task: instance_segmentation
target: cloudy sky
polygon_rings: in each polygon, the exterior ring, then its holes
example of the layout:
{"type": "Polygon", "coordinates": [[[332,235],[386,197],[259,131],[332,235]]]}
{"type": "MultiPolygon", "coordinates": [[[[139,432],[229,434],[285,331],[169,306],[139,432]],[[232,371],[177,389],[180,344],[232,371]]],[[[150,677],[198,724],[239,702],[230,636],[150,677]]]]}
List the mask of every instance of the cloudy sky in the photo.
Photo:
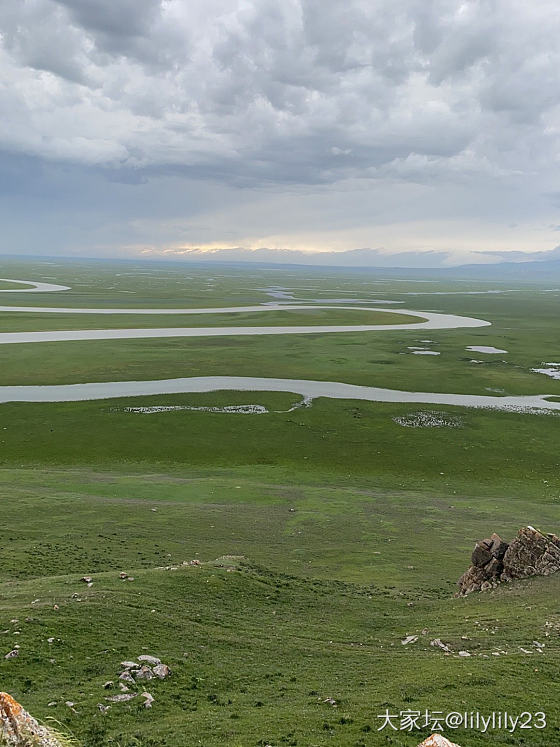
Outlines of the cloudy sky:
{"type": "Polygon", "coordinates": [[[462,2],[450,0],[103,0],[1,0],[0,9],[0,215],[3,227],[0,253],[127,257],[190,257],[193,251],[233,250],[230,256],[265,247],[260,256],[291,257],[285,251],[340,252],[354,250],[347,262],[370,255],[383,264],[433,264],[496,260],[502,252],[545,252],[560,244],[560,95],[560,6],[556,0],[487,0],[462,2]],[[402,258],[385,258],[386,253],[403,253],[402,258]]]}

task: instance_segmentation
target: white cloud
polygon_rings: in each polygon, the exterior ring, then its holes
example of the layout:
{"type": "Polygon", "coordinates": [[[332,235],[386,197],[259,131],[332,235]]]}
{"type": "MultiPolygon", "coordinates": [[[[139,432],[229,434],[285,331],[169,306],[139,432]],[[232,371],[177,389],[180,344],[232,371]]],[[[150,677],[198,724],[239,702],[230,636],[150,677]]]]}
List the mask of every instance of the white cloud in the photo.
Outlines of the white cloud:
{"type": "Polygon", "coordinates": [[[447,0],[426,3],[419,0],[351,0],[343,5],[312,0],[256,0],[118,0],[31,0],[0,5],[3,54],[2,108],[11,112],[11,123],[1,131],[2,147],[86,163],[101,161],[112,166],[199,168],[201,175],[239,175],[258,181],[298,182],[330,182],[352,174],[374,175],[371,169],[393,167],[400,177],[406,159],[455,159],[463,154],[497,172],[534,166],[534,148],[541,138],[540,155],[557,141],[560,52],[556,42],[560,23],[554,4],[546,0],[535,6],[517,0],[457,3],[447,0]]]}

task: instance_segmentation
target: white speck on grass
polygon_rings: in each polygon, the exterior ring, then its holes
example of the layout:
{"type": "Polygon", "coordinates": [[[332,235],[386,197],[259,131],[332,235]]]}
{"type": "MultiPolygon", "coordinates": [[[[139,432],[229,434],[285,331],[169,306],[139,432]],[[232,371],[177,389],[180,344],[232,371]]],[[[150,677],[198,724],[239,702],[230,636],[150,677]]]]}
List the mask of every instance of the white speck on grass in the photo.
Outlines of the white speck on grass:
{"type": "Polygon", "coordinates": [[[433,428],[446,427],[455,428],[462,427],[463,421],[461,418],[450,416],[445,413],[434,411],[420,411],[415,413],[410,413],[404,416],[400,416],[392,418],[394,422],[404,427],[411,428],[433,428]]]}
{"type": "Polygon", "coordinates": [[[147,406],[129,407],[123,408],[124,412],[147,414],[151,414],[178,411],[193,411],[217,413],[254,414],[265,414],[269,412],[267,408],[261,405],[252,404],[248,405],[239,405],[219,407],[193,406],[147,406]]]}

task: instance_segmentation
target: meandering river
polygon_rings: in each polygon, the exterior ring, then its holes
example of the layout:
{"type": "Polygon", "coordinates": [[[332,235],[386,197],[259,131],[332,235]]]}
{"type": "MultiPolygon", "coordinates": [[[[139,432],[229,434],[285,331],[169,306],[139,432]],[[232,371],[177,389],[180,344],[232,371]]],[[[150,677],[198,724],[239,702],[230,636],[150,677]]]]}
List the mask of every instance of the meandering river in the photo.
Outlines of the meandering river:
{"type": "MultiPolygon", "coordinates": [[[[0,386],[0,402],[61,402],[199,392],[225,391],[289,392],[310,400],[320,397],[381,402],[444,405],[533,412],[540,411],[560,411],[560,401],[546,399],[549,395],[507,396],[472,395],[405,391],[324,381],[255,377],[207,376],[145,381],[130,381],[28,386],[0,386]]],[[[389,330],[478,328],[491,325],[489,321],[456,315],[401,309],[374,307],[269,304],[252,306],[192,309],[150,309],[42,307],[2,306],[1,312],[40,312],[50,314],[211,314],[312,309],[349,309],[402,314],[419,318],[419,323],[367,325],[317,325],[260,327],[183,327],[179,328],[80,330],[0,333],[0,344],[93,340],[217,336],[380,332],[389,330]]],[[[20,291],[0,289],[0,293],[15,292],[47,292],[67,290],[67,286],[7,280],[29,284],[33,287],[20,291]]]]}

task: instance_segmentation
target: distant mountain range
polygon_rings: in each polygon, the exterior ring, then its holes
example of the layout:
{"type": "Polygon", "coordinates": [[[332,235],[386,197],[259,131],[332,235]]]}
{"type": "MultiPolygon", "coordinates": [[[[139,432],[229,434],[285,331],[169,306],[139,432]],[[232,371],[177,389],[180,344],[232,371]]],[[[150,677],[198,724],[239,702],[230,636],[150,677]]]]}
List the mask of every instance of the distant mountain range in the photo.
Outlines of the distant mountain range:
{"type": "Polygon", "coordinates": [[[6,260],[66,260],[72,262],[103,262],[112,261],[124,264],[142,262],[152,264],[184,266],[191,263],[196,265],[221,264],[240,268],[249,266],[326,270],[333,268],[350,274],[358,272],[374,273],[379,276],[418,279],[445,279],[502,281],[556,284],[560,285],[560,246],[548,251],[526,252],[517,251],[488,253],[470,253],[485,260],[479,263],[449,265],[455,258],[451,253],[438,251],[395,253],[391,254],[375,249],[361,249],[339,252],[326,251],[316,252],[262,248],[254,250],[232,248],[211,250],[195,249],[168,250],[148,252],[138,257],[81,257],[49,257],[42,255],[3,255],[6,260]]]}
{"type": "Polygon", "coordinates": [[[560,246],[549,251],[527,252],[513,251],[509,252],[479,253],[484,262],[449,266],[454,256],[446,252],[434,251],[391,254],[375,249],[364,248],[341,252],[307,252],[291,250],[262,248],[254,250],[239,248],[218,249],[209,251],[201,249],[188,249],[156,255],[153,259],[165,257],[167,260],[210,263],[268,265],[287,267],[325,268],[334,267],[348,271],[368,269],[387,276],[397,274],[402,277],[447,278],[502,280],[560,282],[560,246]]]}

